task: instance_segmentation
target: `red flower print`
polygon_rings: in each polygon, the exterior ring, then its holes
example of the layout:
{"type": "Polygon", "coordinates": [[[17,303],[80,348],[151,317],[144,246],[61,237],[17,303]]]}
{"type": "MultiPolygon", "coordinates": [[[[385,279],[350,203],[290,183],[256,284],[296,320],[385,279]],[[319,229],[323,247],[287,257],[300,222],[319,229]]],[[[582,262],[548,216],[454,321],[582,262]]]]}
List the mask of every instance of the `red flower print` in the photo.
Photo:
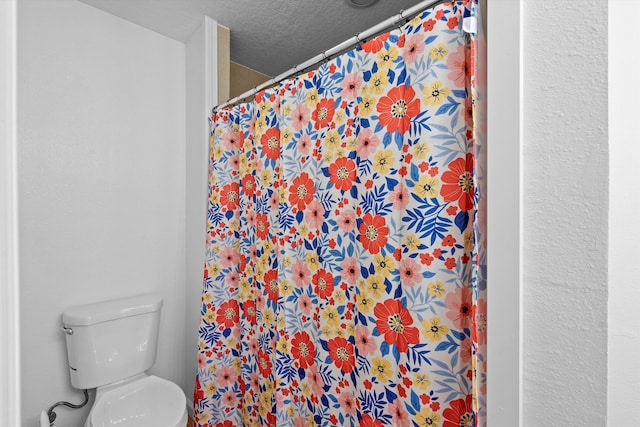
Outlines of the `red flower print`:
{"type": "Polygon", "coordinates": [[[272,269],[268,271],[264,275],[264,284],[269,300],[277,302],[279,294],[278,272],[272,269]]]}
{"type": "Polygon", "coordinates": [[[316,353],[315,347],[310,338],[307,332],[299,332],[294,335],[291,341],[292,346],[291,349],[291,353],[298,362],[301,368],[305,369],[313,364],[316,353]]]}
{"type": "Polygon", "coordinates": [[[420,265],[410,258],[406,258],[400,262],[400,278],[403,285],[407,286],[412,287],[419,283],[423,277],[421,273],[421,269],[420,265]]]}
{"type": "Polygon", "coordinates": [[[297,205],[298,210],[304,210],[307,204],[308,204],[313,200],[313,196],[315,192],[315,185],[313,181],[305,171],[302,174],[294,179],[289,189],[290,192],[289,197],[289,202],[293,205],[297,205]]]}
{"type": "Polygon", "coordinates": [[[447,25],[449,29],[453,29],[457,27],[459,23],[458,18],[454,16],[447,21],[447,25]]]}
{"type": "Polygon", "coordinates": [[[334,278],[332,274],[323,269],[319,269],[313,277],[314,288],[315,292],[320,298],[325,300],[329,298],[333,292],[334,288],[334,278]]]}
{"type": "Polygon", "coordinates": [[[453,321],[455,327],[458,329],[468,328],[472,322],[473,309],[472,296],[472,290],[469,288],[458,288],[452,293],[450,293],[446,296],[445,301],[446,306],[449,311],[445,314],[449,319],[453,321]]]}
{"type": "Polygon", "coordinates": [[[473,208],[474,187],[473,166],[473,156],[468,152],[466,159],[460,158],[453,161],[449,164],[449,169],[442,176],[442,184],[440,192],[446,202],[452,202],[457,201],[459,208],[463,211],[467,211],[473,208]]]}
{"type": "Polygon", "coordinates": [[[389,38],[389,33],[385,33],[375,38],[363,43],[361,47],[363,51],[370,53],[376,53],[381,50],[384,45],[384,42],[389,38]]]}
{"type": "Polygon", "coordinates": [[[326,127],[333,118],[335,111],[334,105],[335,101],[330,98],[323,98],[318,103],[315,109],[312,114],[312,118],[315,122],[314,126],[316,130],[326,127]]]}
{"type": "Polygon", "coordinates": [[[335,160],[329,167],[330,180],[334,187],[344,192],[349,191],[353,185],[356,178],[356,171],[355,162],[347,157],[342,157],[335,160]]]}
{"type": "Polygon", "coordinates": [[[256,215],[256,226],[255,228],[257,237],[262,240],[266,240],[269,232],[269,226],[270,228],[268,216],[264,214],[258,213],[256,215]]]}
{"type": "Polygon", "coordinates": [[[337,337],[328,341],[327,345],[329,349],[329,355],[334,364],[345,373],[351,373],[355,366],[354,346],[343,337],[337,337]]]}
{"type": "Polygon", "coordinates": [[[256,323],[256,305],[254,301],[250,300],[250,301],[243,302],[242,307],[243,305],[243,310],[246,320],[250,322],[250,324],[255,325],[256,323]]]}
{"type": "Polygon", "coordinates": [[[386,224],[386,220],[380,215],[372,215],[371,213],[367,213],[363,218],[359,228],[360,234],[360,240],[364,248],[373,254],[379,253],[382,247],[386,245],[387,241],[387,237],[389,230],[386,224]]]}
{"type": "Polygon", "coordinates": [[[445,10],[441,9],[436,12],[436,18],[437,20],[441,20],[444,16],[444,11],[445,10]]]}
{"type": "Polygon", "coordinates": [[[423,22],[423,30],[426,32],[433,30],[434,26],[436,23],[436,21],[432,19],[428,19],[427,21],[423,22]]]}
{"type": "Polygon", "coordinates": [[[409,326],[413,324],[413,319],[407,309],[403,307],[400,300],[389,299],[381,303],[377,303],[374,309],[374,314],[377,318],[376,325],[379,333],[383,336],[388,345],[395,344],[400,352],[408,352],[408,344],[418,344],[420,337],[420,333],[418,328],[409,326]]]}
{"type": "Polygon", "coordinates": [[[240,187],[238,182],[233,182],[228,184],[223,187],[220,193],[220,203],[228,209],[228,210],[232,210],[238,208],[240,201],[240,187]]]}
{"type": "Polygon", "coordinates": [[[450,234],[449,234],[445,236],[442,241],[442,246],[446,246],[451,247],[456,243],[456,239],[450,234]]]}
{"type": "Polygon", "coordinates": [[[215,427],[236,427],[234,423],[233,422],[229,420],[225,420],[225,421],[218,423],[217,423],[215,427]]]}
{"type": "Polygon", "coordinates": [[[260,348],[258,351],[258,357],[257,364],[260,372],[263,378],[268,378],[272,371],[272,364],[271,359],[269,354],[265,352],[260,348]]]}
{"type": "Polygon", "coordinates": [[[447,258],[445,262],[445,266],[450,270],[451,270],[457,266],[456,258],[450,257],[448,258],[447,258]]]}
{"type": "Polygon", "coordinates": [[[359,424],[360,427],[383,427],[383,425],[381,421],[376,419],[377,420],[373,420],[371,416],[368,414],[363,414],[359,424]]]}
{"type": "Polygon", "coordinates": [[[239,303],[235,300],[225,301],[218,309],[217,312],[216,322],[221,325],[224,325],[225,328],[229,328],[233,326],[238,323],[239,319],[239,303]]]}
{"type": "Polygon", "coordinates": [[[413,87],[399,86],[390,90],[387,95],[380,98],[376,107],[379,114],[379,121],[381,125],[386,127],[388,132],[392,133],[397,131],[403,134],[409,130],[411,118],[420,113],[420,99],[414,99],[415,95],[413,87]]]}
{"type": "Polygon", "coordinates": [[[248,197],[252,197],[255,195],[256,185],[255,177],[254,176],[250,174],[246,174],[242,179],[242,185],[243,191],[248,197]]]}
{"type": "Polygon", "coordinates": [[[450,402],[449,407],[443,411],[444,421],[442,427],[475,427],[475,416],[473,412],[472,399],[472,395],[468,395],[465,399],[458,399],[450,402]]]}
{"type": "Polygon", "coordinates": [[[280,152],[280,128],[268,128],[265,132],[260,139],[262,150],[265,156],[270,159],[278,159],[280,152]]]}

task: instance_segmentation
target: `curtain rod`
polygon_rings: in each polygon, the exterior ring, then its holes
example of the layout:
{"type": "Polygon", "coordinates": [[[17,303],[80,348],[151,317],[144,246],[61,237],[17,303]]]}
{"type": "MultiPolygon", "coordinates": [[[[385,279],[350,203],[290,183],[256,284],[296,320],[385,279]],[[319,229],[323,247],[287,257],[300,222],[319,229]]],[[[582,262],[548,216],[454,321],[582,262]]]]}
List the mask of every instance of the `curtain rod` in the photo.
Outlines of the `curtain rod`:
{"type": "Polygon", "coordinates": [[[313,66],[323,61],[327,60],[368,39],[396,25],[404,20],[411,18],[425,9],[444,3],[452,3],[456,0],[425,0],[406,10],[402,10],[397,14],[378,24],[373,26],[366,30],[322,53],[276,76],[256,87],[245,92],[238,96],[212,108],[212,114],[215,114],[217,110],[236,103],[241,100],[253,96],[264,89],[273,86],[290,77],[296,75],[313,66]]]}

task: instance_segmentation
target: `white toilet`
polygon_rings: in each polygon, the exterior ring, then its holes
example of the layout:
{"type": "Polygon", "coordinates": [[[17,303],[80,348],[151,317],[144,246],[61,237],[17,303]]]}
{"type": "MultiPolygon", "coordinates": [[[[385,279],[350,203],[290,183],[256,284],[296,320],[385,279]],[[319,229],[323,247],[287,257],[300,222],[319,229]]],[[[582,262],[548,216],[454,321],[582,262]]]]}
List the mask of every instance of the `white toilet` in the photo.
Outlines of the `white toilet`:
{"type": "Polygon", "coordinates": [[[180,387],[170,381],[144,373],[155,363],[162,299],[159,295],[150,294],[74,307],[65,311],[62,316],[66,338],[71,382],[74,387],[80,389],[97,388],[95,400],[84,427],[105,427],[109,426],[126,427],[185,427],[187,423],[186,398],[180,387]]]}

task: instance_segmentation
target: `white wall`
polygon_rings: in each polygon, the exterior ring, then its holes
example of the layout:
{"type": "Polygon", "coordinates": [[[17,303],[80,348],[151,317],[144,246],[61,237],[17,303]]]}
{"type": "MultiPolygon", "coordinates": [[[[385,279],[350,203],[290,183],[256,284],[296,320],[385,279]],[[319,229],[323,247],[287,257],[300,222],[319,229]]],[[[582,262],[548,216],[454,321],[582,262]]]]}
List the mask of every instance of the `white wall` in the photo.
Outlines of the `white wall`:
{"type": "Polygon", "coordinates": [[[523,237],[524,317],[524,426],[604,426],[607,414],[607,226],[608,198],[607,89],[607,2],[600,0],[554,1],[524,1],[524,233],[523,237]]]}
{"type": "Polygon", "coordinates": [[[185,350],[186,360],[185,369],[187,398],[192,399],[197,369],[198,330],[200,318],[203,272],[206,237],[206,217],[208,197],[208,157],[209,125],[207,118],[210,114],[210,109],[217,101],[217,79],[211,78],[217,74],[217,23],[209,17],[203,17],[202,23],[186,42],[186,92],[187,96],[186,113],[187,126],[186,163],[187,170],[186,181],[186,246],[185,329],[186,345],[185,350]]]}
{"type": "MultiPolygon", "coordinates": [[[[68,378],[64,337],[59,328],[61,312],[69,306],[151,291],[162,293],[164,300],[158,358],[152,372],[185,386],[185,312],[185,45],[73,0],[20,0],[18,11],[18,133],[22,362],[22,425],[33,426],[40,411],[58,400],[81,401],[81,392],[72,389],[68,378]]],[[[87,411],[58,410],[57,426],[80,426],[87,411]]]]}
{"type": "Polygon", "coordinates": [[[608,419],[610,427],[623,426],[631,420],[640,420],[640,369],[637,364],[640,351],[640,322],[637,317],[640,304],[640,246],[640,229],[637,224],[640,201],[636,185],[640,180],[640,169],[636,166],[640,155],[638,139],[640,132],[640,106],[637,101],[640,91],[637,85],[630,85],[628,78],[629,70],[640,70],[640,57],[636,52],[636,27],[629,22],[628,16],[640,16],[640,3],[627,0],[609,0],[609,125],[610,147],[609,274],[609,348],[608,419]]]}

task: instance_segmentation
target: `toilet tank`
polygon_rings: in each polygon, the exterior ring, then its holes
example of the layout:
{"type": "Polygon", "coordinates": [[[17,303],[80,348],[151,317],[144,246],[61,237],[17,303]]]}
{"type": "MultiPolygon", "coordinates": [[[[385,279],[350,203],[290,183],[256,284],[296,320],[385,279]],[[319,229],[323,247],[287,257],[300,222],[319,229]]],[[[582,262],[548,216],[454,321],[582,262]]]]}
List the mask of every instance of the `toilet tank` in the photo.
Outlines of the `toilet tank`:
{"type": "Polygon", "coordinates": [[[113,383],[145,371],[155,364],[162,297],[156,294],[148,294],[101,302],[69,308],[63,312],[62,319],[66,335],[67,350],[71,382],[74,387],[80,389],[93,388],[113,383]]]}

